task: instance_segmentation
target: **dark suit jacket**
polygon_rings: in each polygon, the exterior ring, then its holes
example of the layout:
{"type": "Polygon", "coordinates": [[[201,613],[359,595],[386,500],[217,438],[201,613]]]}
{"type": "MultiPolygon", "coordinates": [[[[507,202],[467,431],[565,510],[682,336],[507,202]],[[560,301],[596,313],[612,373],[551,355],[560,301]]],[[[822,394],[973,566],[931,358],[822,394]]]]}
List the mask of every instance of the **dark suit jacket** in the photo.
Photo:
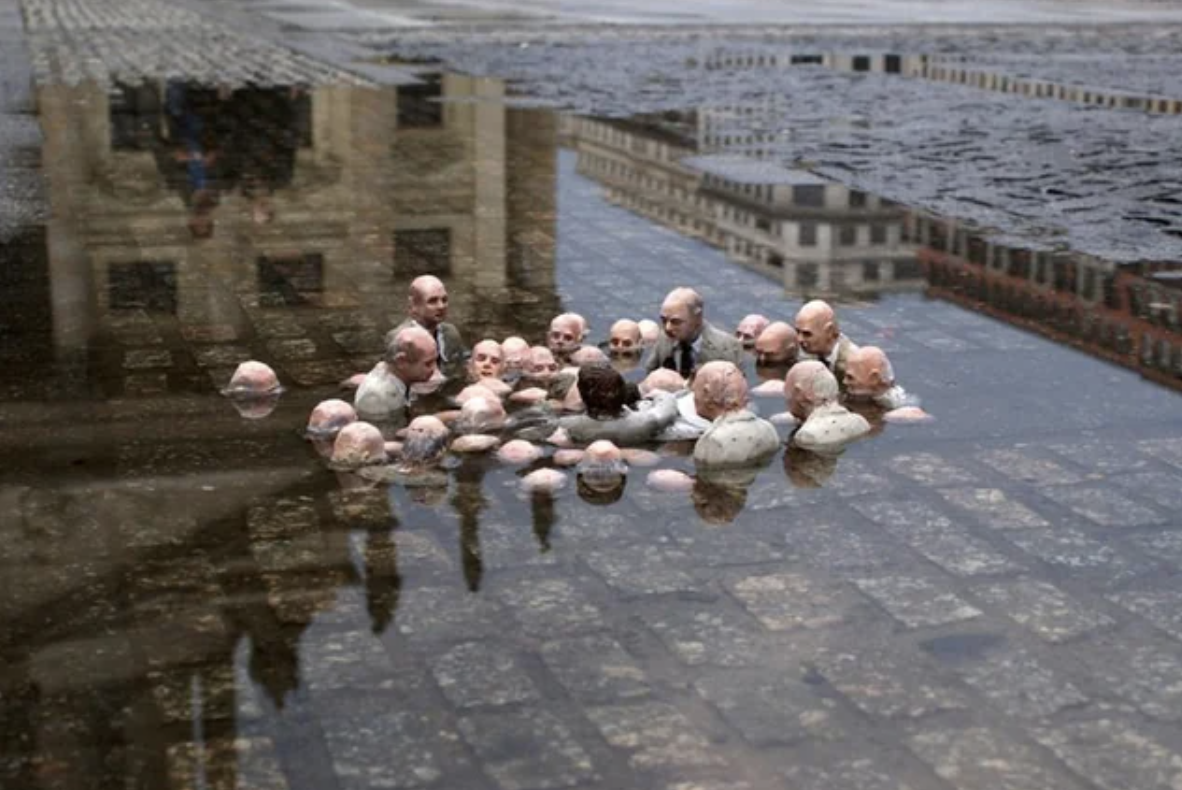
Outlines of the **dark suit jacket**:
{"type": "MultiPolygon", "coordinates": [[[[701,345],[695,360],[695,369],[708,362],[715,361],[728,361],[740,366],[743,362],[743,349],[740,341],[729,334],[715,328],[709,322],[704,322],[700,333],[701,345]]],[[[663,366],[665,362],[675,352],[675,343],[662,333],[646,364],[646,370],[651,372],[663,366]]]]}

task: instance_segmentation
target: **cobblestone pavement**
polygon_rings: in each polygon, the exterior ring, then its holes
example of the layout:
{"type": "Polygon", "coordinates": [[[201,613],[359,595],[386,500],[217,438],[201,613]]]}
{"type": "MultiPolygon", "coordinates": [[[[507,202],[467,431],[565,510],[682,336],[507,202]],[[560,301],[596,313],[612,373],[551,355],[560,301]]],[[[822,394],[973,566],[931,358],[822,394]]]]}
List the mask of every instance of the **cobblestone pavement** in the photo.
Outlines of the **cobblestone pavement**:
{"type": "MultiPolygon", "coordinates": [[[[985,269],[981,248],[952,228],[902,233],[903,212],[848,189],[823,221],[855,228],[854,243],[889,224],[888,240],[848,261],[823,260],[825,276],[851,262],[869,283],[840,311],[844,332],[882,346],[936,422],[884,428],[837,458],[783,452],[765,467],[731,479],[700,476],[691,495],[657,493],[635,468],[620,500],[604,504],[572,483],[554,497],[520,494],[521,470],[473,457],[449,468],[446,487],[367,486],[327,471],[299,434],[310,407],[375,358],[384,331],[400,317],[409,270],[434,265],[452,287],[453,317],[469,339],[518,331],[537,341],[549,316],[568,308],[587,315],[595,339],[620,315],[653,315],[671,285],[698,285],[714,322],[727,327],[752,310],[788,319],[804,298],[798,281],[775,281],[683,219],[641,210],[647,187],[608,178],[594,154],[640,172],[684,116],[625,126],[506,106],[502,83],[450,74],[410,86],[358,86],[356,72],[280,46],[271,28],[251,37],[184,7],[29,3],[39,14],[31,40],[55,233],[17,263],[42,277],[7,279],[0,406],[0,787],[8,788],[308,788],[788,790],[1177,790],[1182,784],[1182,423],[1176,394],[1136,375],[1139,358],[1106,332],[1125,369],[982,314],[989,294],[960,308],[931,273],[948,256],[985,269]],[[243,79],[273,65],[313,84],[247,91],[279,114],[248,119],[253,138],[290,159],[288,177],[275,179],[267,221],[255,220],[256,194],[225,188],[210,239],[191,237],[192,209],[145,146],[176,143],[157,139],[165,50],[205,42],[193,69],[243,79]],[[273,364],[290,390],[266,419],[242,420],[215,390],[247,356],[273,364]],[[136,83],[65,84],[108,68],[136,83]],[[928,262],[880,281],[887,256],[928,262]],[[145,48],[143,61],[115,54],[118,43],[145,48]]],[[[768,148],[849,181],[927,195],[926,204],[967,212],[1020,236],[1128,252],[1136,211],[1159,205],[1138,255],[1171,252],[1176,171],[1165,149],[1179,118],[1086,107],[880,74],[745,65],[784,43],[752,40],[735,49],[684,37],[623,32],[588,46],[575,33],[477,34],[461,48],[445,42],[454,31],[404,38],[405,51],[503,71],[539,100],[629,116],[638,110],[712,107],[774,139],[731,144],[737,152],[768,148]],[[1089,220],[1043,224],[1058,208],[1035,193],[1083,186],[1089,220]],[[1006,178],[1016,179],[1001,208],[964,207],[1006,178]]],[[[1063,288],[1038,281],[1041,267],[1067,272],[1065,257],[1028,258],[997,248],[987,266],[1027,267],[1030,286],[1110,319],[1103,260],[1074,270],[1063,288]]],[[[1097,44],[1094,32],[1058,31],[1010,38],[1015,59],[1043,45],[1063,64],[1097,44]]],[[[800,52],[852,51],[848,44],[958,42],[891,31],[808,37],[800,52]]],[[[1160,62],[1177,32],[1112,31],[1111,48],[1160,62]]],[[[750,182],[728,196],[710,182],[725,218],[752,209],[750,182]]],[[[1176,340],[1177,314],[1155,300],[1153,328],[1176,340]]],[[[988,57],[998,46],[986,31],[966,36],[964,51],[988,57]]],[[[19,81],[2,83],[18,117],[32,99],[19,81]]],[[[658,464],[693,472],[690,460],[670,452],[658,464]]],[[[9,13],[0,56],[18,39],[9,13]]],[[[341,36],[381,50],[385,39],[341,36]]]]}

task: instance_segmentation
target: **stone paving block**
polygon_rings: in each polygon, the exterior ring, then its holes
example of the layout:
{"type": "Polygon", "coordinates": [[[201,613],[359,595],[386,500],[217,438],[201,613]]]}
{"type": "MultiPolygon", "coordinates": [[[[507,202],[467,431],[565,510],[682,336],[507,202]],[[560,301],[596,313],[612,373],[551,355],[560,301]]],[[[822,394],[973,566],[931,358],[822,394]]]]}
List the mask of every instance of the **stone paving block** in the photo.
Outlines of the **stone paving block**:
{"type": "Polygon", "coordinates": [[[584,593],[567,580],[559,578],[526,578],[500,590],[499,597],[503,600],[526,633],[534,636],[545,637],[574,634],[604,628],[605,624],[601,611],[587,599],[584,593]]]}
{"type": "Polygon", "coordinates": [[[725,766],[727,762],[712,747],[708,739],[676,707],[660,702],[644,702],[601,707],[587,708],[586,714],[611,746],[630,751],[629,764],[636,769],[678,769],[725,766]]]}
{"type": "Polygon", "coordinates": [[[1006,532],[1005,537],[1026,552],[1051,565],[1075,571],[1100,571],[1108,584],[1115,584],[1149,570],[1148,566],[1136,564],[1117,552],[1112,546],[1093,539],[1075,528],[1058,525],[1050,528],[1006,532]]]}
{"type": "Polygon", "coordinates": [[[326,359],[322,360],[298,361],[284,361],[283,369],[294,383],[306,387],[334,385],[357,373],[367,372],[373,366],[364,362],[359,363],[349,359],[326,359]]]}
{"type": "Polygon", "coordinates": [[[1140,450],[1145,453],[1174,466],[1182,469],[1182,437],[1140,441],[1137,444],[1140,450]]]}
{"type": "Polygon", "coordinates": [[[1081,482],[1081,476],[1028,450],[1016,449],[987,451],[977,455],[980,460],[1003,475],[1015,481],[1035,484],[1040,486],[1061,485],[1068,485],[1081,482]]]}
{"type": "Polygon", "coordinates": [[[866,757],[847,757],[823,766],[799,764],[789,766],[785,772],[791,790],[909,790],[909,786],[891,773],[894,767],[866,757]]]}
{"type": "Polygon", "coordinates": [[[935,727],[917,732],[908,739],[911,750],[941,777],[960,790],[1082,790],[1081,785],[1049,768],[1033,746],[998,732],[981,727],[962,729],[935,727]]]}
{"type": "Polygon", "coordinates": [[[186,323],[181,325],[180,330],[182,336],[188,343],[229,343],[240,339],[243,334],[232,324],[196,324],[186,323]]]}
{"type": "Polygon", "coordinates": [[[362,355],[371,354],[375,355],[375,360],[383,352],[385,345],[384,334],[373,328],[333,332],[331,336],[334,342],[342,348],[348,355],[362,355]]]}
{"type": "Polygon", "coordinates": [[[1070,682],[1063,679],[1029,652],[1021,648],[1007,648],[990,652],[978,662],[956,668],[968,683],[1006,715],[1015,718],[1037,719],[1049,716],[1067,708],[1079,706],[1088,702],[1088,698],[1070,682]]]}
{"type": "Polygon", "coordinates": [[[140,373],[126,376],[123,380],[123,392],[128,397],[146,397],[164,395],[169,391],[168,377],[167,373],[140,373]]]}
{"type": "Polygon", "coordinates": [[[1132,703],[1145,715],[1164,721],[1182,721],[1182,657],[1175,651],[1167,650],[1153,644],[1134,644],[1116,637],[1111,644],[1092,643],[1072,654],[1082,661],[1103,692],[1113,694],[1132,703]]]}
{"type": "Polygon", "coordinates": [[[558,681],[571,695],[581,700],[600,702],[644,696],[650,692],[650,686],[645,672],[617,641],[606,635],[593,635],[547,642],[542,646],[541,655],[547,666],[558,681]]]}
{"type": "Polygon", "coordinates": [[[684,663],[691,666],[706,664],[735,667],[758,665],[770,647],[770,640],[746,622],[746,616],[727,607],[713,607],[707,608],[691,605],[679,605],[655,614],[645,614],[642,619],[658,636],[668,649],[684,663]]]}
{"type": "Polygon", "coordinates": [[[899,566],[915,561],[911,554],[891,538],[876,528],[870,527],[863,530],[853,525],[827,521],[791,529],[785,535],[785,542],[789,551],[808,566],[834,573],[858,572],[899,566]]]}
{"type": "Polygon", "coordinates": [[[395,676],[394,666],[380,641],[371,632],[360,630],[330,630],[308,634],[301,643],[300,658],[301,679],[313,692],[335,692],[342,689],[369,690],[375,689],[392,690],[404,688],[404,682],[395,676]]]}
{"type": "Polygon", "coordinates": [[[938,671],[918,656],[875,650],[828,654],[817,661],[817,670],[831,685],[867,714],[889,718],[917,718],[943,711],[965,709],[968,705],[966,695],[949,681],[942,680],[938,671]]]}
{"type": "Polygon", "coordinates": [[[1142,526],[1161,523],[1164,518],[1152,510],[1131,500],[1112,490],[1096,487],[1052,487],[1041,490],[1042,495],[1084,517],[1103,526],[1125,528],[1142,526]]]}
{"type": "Polygon", "coordinates": [[[1129,472],[1146,467],[1149,462],[1129,441],[1093,440],[1049,444],[1049,449],[1078,465],[1093,472],[1105,474],[1117,474],[1129,472]]]}
{"type": "Polygon", "coordinates": [[[497,635],[503,631],[503,614],[502,608],[491,602],[489,596],[470,593],[457,586],[418,588],[403,591],[396,622],[399,632],[416,640],[437,641],[458,641],[497,635]]]}
{"type": "Polygon", "coordinates": [[[195,671],[191,667],[181,671],[159,672],[150,673],[147,678],[162,720],[169,724],[190,724],[196,712],[195,706],[198,702],[197,688],[200,687],[200,716],[203,720],[214,721],[234,720],[240,712],[236,703],[237,683],[232,667],[227,664],[212,664],[195,671]]]}
{"type": "Polygon", "coordinates": [[[671,784],[665,785],[664,790],[754,790],[751,784],[743,781],[709,780],[702,780],[700,781],[681,781],[671,784]]]}
{"type": "Polygon", "coordinates": [[[1084,721],[1036,730],[1033,736],[1077,773],[1104,790],[1175,790],[1182,785],[1182,757],[1129,723],[1111,719],[1102,719],[1095,721],[1084,721]]]}
{"type": "Polygon", "coordinates": [[[923,452],[896,456],[888,462],[889,468],[894,472],[924,485],[936,487],[971,485],[977,482],[976,476],[959,466],[936,454],[923,452]]]}
{"type": "Polygon", "coordinates": [[[1177,639],[1182,640],[1182,591],[1147,591],[1131,590],[1110,595],[1109,598],[1124,608],[1144,618],[1158,628],[1177,639]]]}
{"type": "Polygon", "coordinates": [[[260,790],[286,790],[289,786],[277,757],[272,739],[263,737],[213,738],[201,743],[187,742],[170,745],[167,751],[169,790],[199,790],[203,788],[249,788],[260,790]]]}
{"type": "Polygon", "coordinates": [[[1098,629],[1114,625],[1114,621],[1105,614],[1083,606],[1049,583],[1027,579],[1003,582],[973,588],[973,594],[982,601],[999,609],[1016,622],[1026,627],[1046,641],[1054,643],[1064,642],[1098,629]]]}
{"type": "Polygon", "coordinates": [[[266,347],[269,353],[276,359],[281,361],[302,360],[312,359],[317,356],[319,350],[314,342],[306,338],[276,339],[267,342],[266,347]]]}
{"type": "Polygon", "coordinates": [[[784,558],[783,552],[775,549],[767,543],[750,535],[746,535],[740,540],[736,540],[735,536],[725,531],[714,530],[704,531],[697,530],[693,532],[674,532],[671,537],[671,546],[691,556],[698,567],[716,567],[748,565],[777,562],[784,558]]]}
{"type": "Polygon", "coordinates": [[[431,670],[444,694],[452,704],[459,708],[467,708],[529,702],[540,699],[540,694],[514,654],[500,645],[488,642],[469,642],[455,647],[431,660],[431,670]]]}
{"type": "Polygon", "coordinates": [[[464,738],[483,762],[485,770],[501,790],[555,790],[589,783],[598,779],[590,757],[565,723],[548,710],[522,709],[472,715],[459,720],[459,728],[464,738]]]}
{"type": "Polygon", "coordinates": [[[256,505],[249,508],[247,514],[247,530],[252,541],[273,541],[288,540],[319,531],[319,517],[315,506],[310,496],[297,498],[281,498],[264,505],[256,505]]]}
{"type": "Polygon", "coordinates": [[[655,545],[641,545],[629,547],[605,547],[591,552],[585,556],[585,562],[611,586],[626,595],[634,596],[696,591],[702,589],[703,585],[681,569],[691,563],[691,557],[684,552],[655,545]]]}
{"type": "Polygon", "coordinates": [[[278,312],[265,312],[254,311],[250,317],[257,333],[264,338],[301,338],[307,335],[307,332],[296,317],[290,313],[278,312]]]}
{"type": "Polygon", "coordinates": [[[1182,475],[1163,472],[1150,471],[1111,477],[1110,482],[1123,488],[1130,494],[1146,499],[1172,512],[1182,511],[1182,475]]]}
{"type": "Polygon", "coordinates": [[[410,709],[398,695],[368,693],[359,695],[335,696],[317,704],[319,722],[335,773],[343,790],[362,790],[375,787],[400,789],[426,787],[438,783],[444,776],[444,750],[457,739],[455,733],[440,727],[431,714],[410,709]]]}
{"type": "Polygon", "coordinates": [[[1011,499],[1001,490],[985,488],[954,488],[940,490],[940,495],[950,503],[970,512],[983,525],[996,530],[1023,529],[1048,525],[1047,520],[1023,505],[1011,499]]]}
{"type": "Polygon", "coordinates": [[[819,628],[839,624],[855,601],[852,592],[843,586],[820,582],[800,574],[784,573],[779,574],[751,576],[729,583],[728,587],[748,612],[769,630],[780,631],[801,628],[819,628]]]}
{"type": "Polygon", "coordinates": [[[728,670],[701,678],[694,685],[700,695],[718,709],[724,718],[752,745],[759,746],[791,743],[808,738],[835,739],[842,737],[843,731],[835,719],[833,701],[816,695],[811,687],[780,672],[728,670]]]}
{"type": "Polygon", "coordinates": [[[1182,532],[1171,530],[1165,532],[1137,535],[1130,538],[1131,542],[1137,546],[1148,555],[1167,562],[1176,567],[1182,568],[1182,532]]]}
{"type": "Polygon", "coordinates": [[[947,516],[920,502],[879,502],[875,503],[855,503],[854,508],[867,518],[879,524],[896,538],[911,545],[913,549],[949,572],[961,576],[993,575],[1014,572],[1020,567],[987,544],[971,535],[967,530],[954,524],[947,516]]]}
{"type": "Polygon", "coordinates": [[[539,537],[530,527],[529,523],[510,523],[499,521],[480,524],[479,537],[482,557],[487,568],[513,568],[527,566],[556,566],[564,556],[564,552],[549,550],[553,547],[545,547],[540,544],[539,537]]]}
{"type": "Polygon", "coordinates": [[[123,368],[129,370],[136,370],[158,368],[168,368],[173,366],[174,360],[171,351],[164,349],[133,349],[125,352],[123,359],[123,368]]]}
{"type": "Polygon", "coordinates": [[[880,605],[894,618],[909,628],[929,627],[964,621],[978,617],[983,613],[950,591],[942,590],[930,581],[917,577],[894,576],[856,578],[851,580],[861,591],[880,605]]]}
{"type": "Polygon", "coordinates": [[[252,352],[246,346],[232,345],[195,346],[191,350],[198,365],[205,368],[215,368],[234,367],[243,362],[253,358],[252,352]]]}
{"type": "MultiPolygon", "coordinates": [[[[328,497],[333,516],[344,528],[356,529],[393,528],[395,521],[388,495],[384,489],[364,489],[343,490],[331,492],[328,497]]],[[[401,532],[395,537],[400,543],[403,536],[401,532]]]]}

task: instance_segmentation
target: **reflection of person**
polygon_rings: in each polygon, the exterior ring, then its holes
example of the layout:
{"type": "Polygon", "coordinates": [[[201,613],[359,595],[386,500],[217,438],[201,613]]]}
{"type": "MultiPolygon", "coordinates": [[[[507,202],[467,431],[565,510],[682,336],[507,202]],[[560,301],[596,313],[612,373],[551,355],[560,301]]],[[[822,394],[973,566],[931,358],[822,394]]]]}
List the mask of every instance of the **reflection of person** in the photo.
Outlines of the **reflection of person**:
{"type": "Polygon", "coordinates": [[[717,361],[704,364],[698,371],[693,383],[695,409],[700,416],[713,421],[711,425],[695,444],[693,455],[696,464],[711,466],[734,466],[751,464],[767,458],[778,450],[781,443],[775,427],[747,409],[748,393],[746,381],[741,370],[733,363],[717,361]]]}
{"type": "Polygon", "coordinates": [[[408,318],[389,333],[386,339],[388,344],[397,332],[411,326],[417,326],[427,331],[436,344],[437,363],[441,366],[460,360],[465,352],[462,337],[456,327],[446,321],[449,308],[449,295],[442,281],[432,275],[422,275],[411,282],[408,297],[408,318]]]}
{"type": "Polygon", "coordinates": [[[676,288],[666,298],[661,309],[661,319],[664,330],[646,364],[648,372],[662,367],[674,370],[687,379],[699,366],[711,361],[728,361],[738,365],[742,363],[742,344],[732,336],[711,326],[704,318],[704,301],[698,293],[688,288],[676,288]]]}
{"type": "Polygon", "coordinates": [[[366,376],[355,394],[354,405],[362,418],[387,420],[400,416],[408,404],[410,385],[431,379],[436,370],[436,351],[435,342],[427,331],[419,327],[409,327],[396,332],[392,342],[388,342],[384,358],[366,376]]]}
{"type": "Polygon", "coordinates": [[[793,445],[816,452],[835,451],[870,432],[870,426],[865,417],[852,413],[838,402],[839,390],[835,377],[819,360],[810,360],[796,364],[788,373],[785,383],[785,394],[792,415],[804,421],[792,438],[793,445]]]}
{"type": "Polygon", "coordinates": [[[620,499],[625,489],[627,468],[620,449],[610,441],[600,440],[588,446],[578,467],[577,489],[581,498],[593,504],[609,504],[620,499]]]}
{"type": "Polygon", "coordinates": [[[694,481],[691,493],[691,499],[696,512],[703,522],[714,525],[728,524],[734,521],[746,506],[747,488],[742,486],[728,486],[699,477],[694,481]]]}
{"type": "Polygon", "coordinates": [[[785,451],[783,462],[784,470],[787,478],[796,488],[822,488],[836,470],[838,454],[811,452],[789,444],[785,451]]]}
{"type": "Polygon", "coordinates": [[[800,346],[808,353],[823,363],[828,370],[833,373],[840,385],[844,381],[845,370],[850,352],[856,347],[840,330],[833,308],[822,300],[815,300],[807,303],[798,311],[795,322],[800,346]]]}

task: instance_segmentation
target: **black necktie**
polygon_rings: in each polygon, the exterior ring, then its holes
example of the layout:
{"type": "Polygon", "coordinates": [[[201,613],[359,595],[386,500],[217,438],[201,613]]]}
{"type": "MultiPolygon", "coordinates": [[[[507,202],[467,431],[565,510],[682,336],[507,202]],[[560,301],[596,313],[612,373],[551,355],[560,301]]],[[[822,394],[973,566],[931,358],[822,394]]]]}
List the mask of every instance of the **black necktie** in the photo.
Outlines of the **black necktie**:
{"type": "Polygon", "coordinates": [[[683,378],[688,378],[694,368],[693,349],[691,344],[683,342],[677,347],[680,349],[680,365],[678,371],[683,378]]]}

